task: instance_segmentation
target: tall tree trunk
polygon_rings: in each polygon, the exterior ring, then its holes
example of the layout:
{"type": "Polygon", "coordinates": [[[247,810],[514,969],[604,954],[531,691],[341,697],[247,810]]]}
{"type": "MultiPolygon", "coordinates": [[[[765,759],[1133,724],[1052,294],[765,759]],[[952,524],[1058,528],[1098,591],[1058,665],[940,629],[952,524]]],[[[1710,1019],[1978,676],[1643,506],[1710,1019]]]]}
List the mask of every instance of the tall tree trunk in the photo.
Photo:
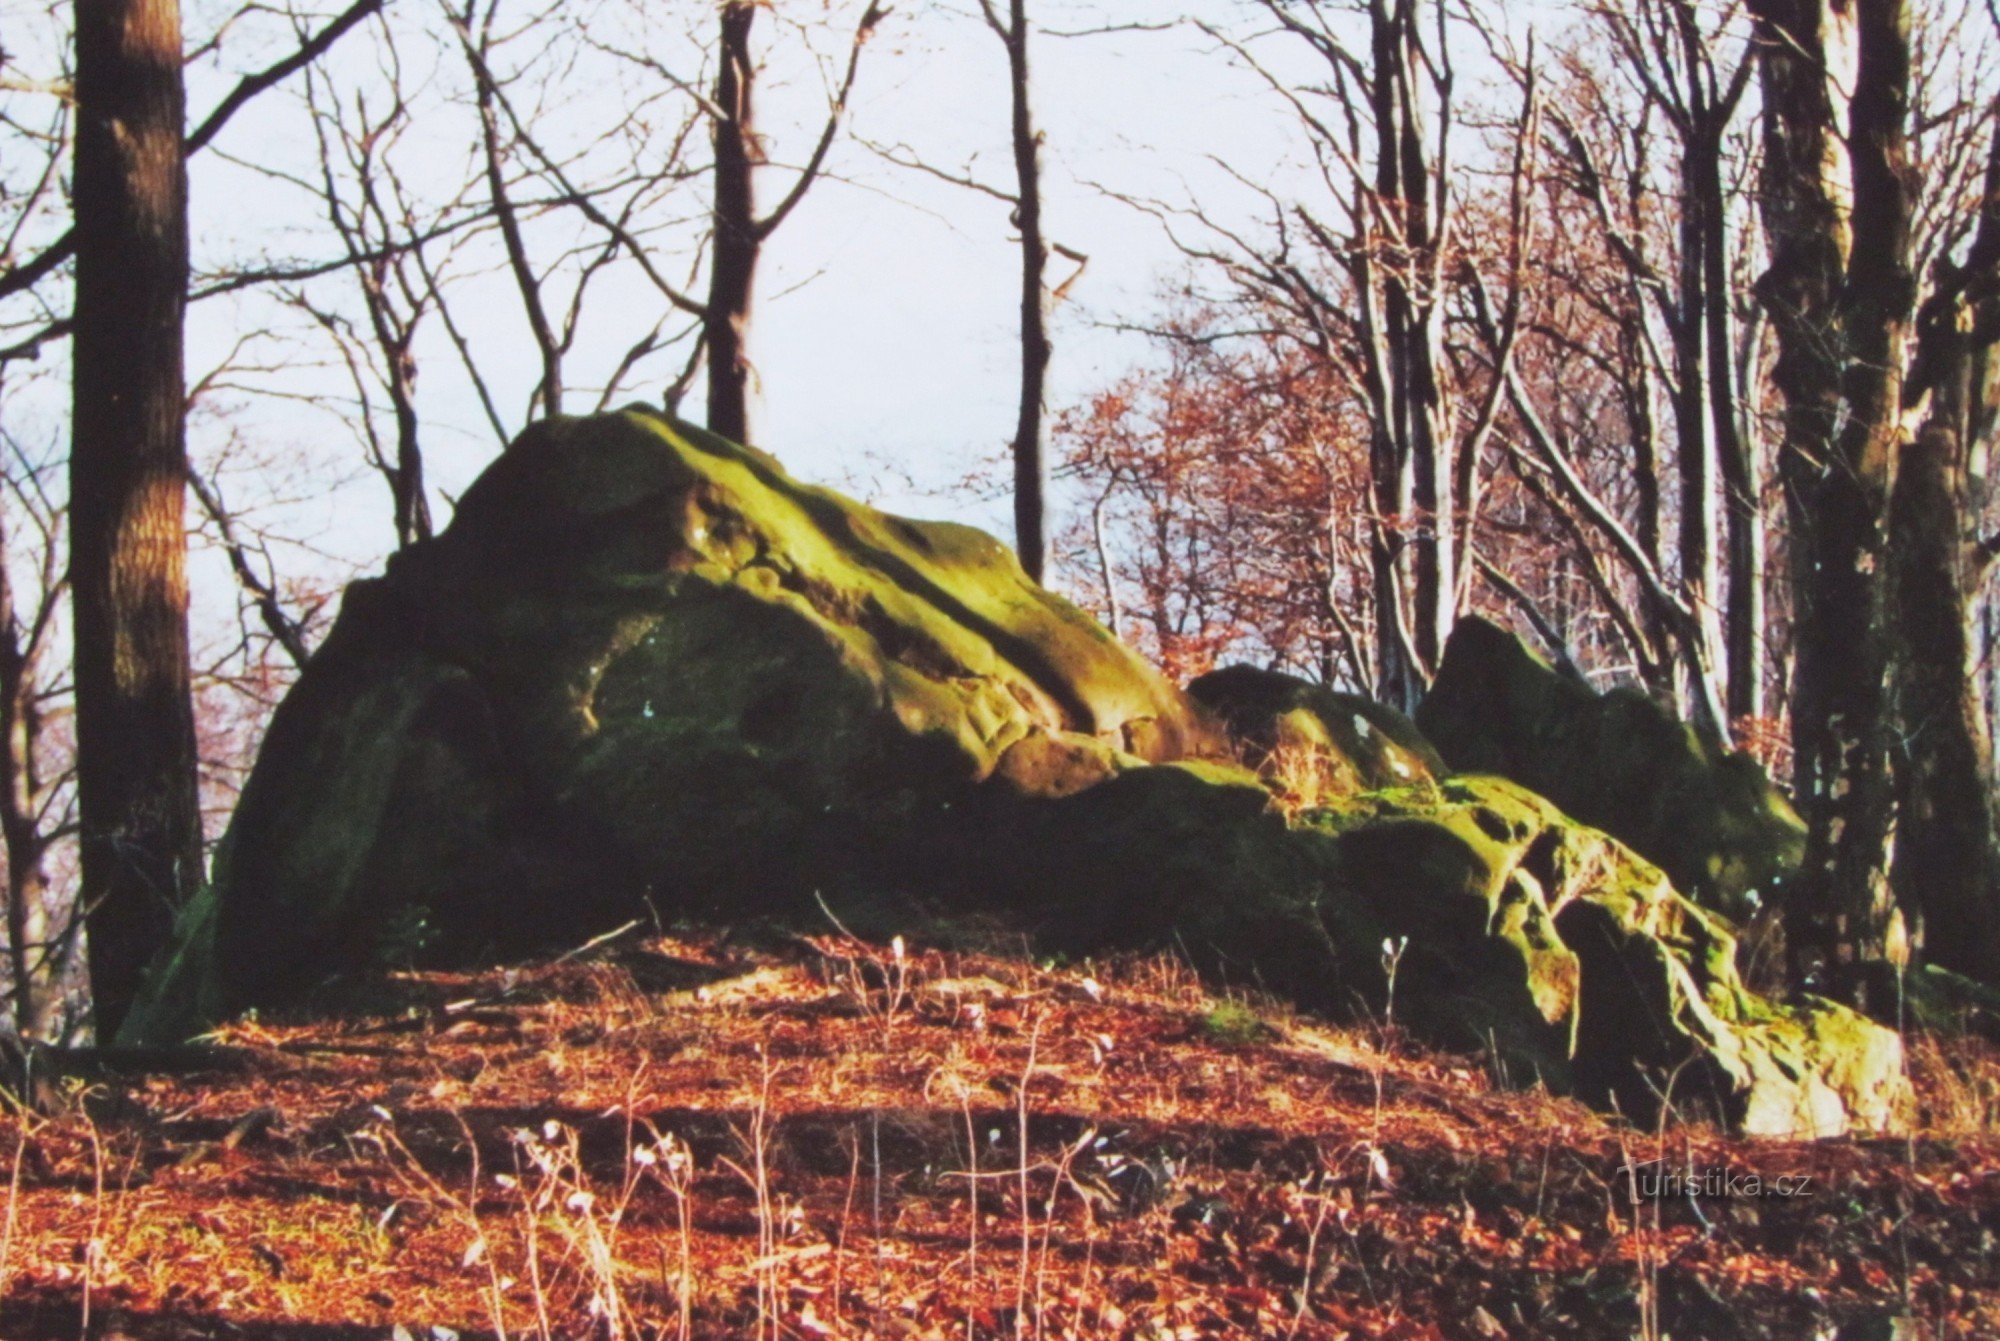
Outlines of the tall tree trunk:
{"type": "Polygon", "coordinates": [[[756,135],[753,98],[756,69],[749,44],[758,6],[755,0],[726,0],[721,11],[721,32],[715,101],[719,114],[714,124],[713,227],[710,287],[703,320],[708,372],[707,427],[721,436],[746,444],[751,438],[751,368],[746,351],[755,277],[764,235],[755,214],[754,173],[762,154],[756,135]]]}
{"type": "Polygon", "coordinates": [[[171,933],[175,912],[203,879],[195,735],[190,695],[184,514],[186,481],[182,323],[188,272],[181,29],[177,0],[79,0],[76,10],[75,270],[71,550],[82,880],[95,1018],[99,1038],[109,1042],[135,995],[144,966],[171,933]]]}
{"type": "Polygon", "coordinates": [[[1892,876],[1898,902],[1928,961],[2000,986],[2000,818],[1990,780],[1992,741],[1973,663],[1975,608],[1968,583],[1982,567],[1955,522],[1963,516],[1963,451],[1958,426],[1935,414],[1906,453],[1898,474],[1892,513],[1894,599],[1898,631],[1896,672],[1898,828],[1892,876]]]}
{"type": "Polygon", "coordinates": [[[1392,218],[1392,258],[1382,267],[1389,402],[1385,407],[1398,455],[1409,478],[1410,575],[1409,652],[1414,663],[1405,699],[1419,695],[1439,657],[1452,619],[1454,513],[1450,413],[1440,381],[1442,351],[1437,300],[1440,239],[1434,236],[1434,194],[1445,189],[1433,172],[1415,80],[1419,61],[1419,5],[1413,0],[1371,6],[1377,194],[1392,218]]]}
{"type": "MultiPolygon", "coordinates": [[[[1636,311],[1619,324],[1619,365],[1627,380],[1628,393],[1621,398],[1628,436],[1633,446],[1635,537],[1642,554],[1656,571],[1664,572],[1661,512],[1660,429],[1655,403],[1655,374],[1643,327],[1643,318],[1636,311]]],[[[1657,600],[1645,599],[1638,602],[1638,618],[1644,637],[1652,648],[1672,648],[1675,634],[1665,609],[1657,600]]],[[[1664,675],[1648,673],[1654,661],[1641,655],[1641,674],[1651,692],[1670,697],[1675,693],[1673,667],[1667,667],[1664,675]]]]}
{"type": "Polygon", "coordinates": [[[1889,498],[1902,439],[1901,373],[1915,298],[1908,257],[1912,194],[1904,143],[1909,71],[1907,14],[1903,0],[1858,0],[1851,10],[1827,0],[1756,0],[1765,109],[1764,213],[1773,261],[1760,286],[1780,341],[1777,380],[1786,401],[1783,471],[1791,514],[1796,636],[1792,721],[1796,790],[1810,826],[1805,864],[1788,898],[1787,933],[1795,971],[1815,975],[1822,988],[1867,1003],[1864,965],[1888,959],[1896,933],[1888,882],[1895,808],[1889,754],[1886,534],[1889,498]]]}
{"type": "MultiPolygon", "coordinates": [[[[1684,697],[1696,716],[1712,696],[1704,692],[1703,679],[1720,679],[1724,660],[1719,613],[1721,573],[1715,540],[1719,529],[1715,440],[1710,425],[1710,392],[1717,371],[1709,354],[1706,251],[1722,207],[1719,172],[1713,156],[1720,148],[1707,143],[1705,131],[1698,126],[1683,142],[1682,183],[1678,247],[1678,296],[1674,313],[1676,459],[1679,489],[1677,544],[1682,590],[1693,619],[1683,644],[1684,697]]],[[[1706,724],[1726,736],[1727,722],[1706,724]]]]}
{"type": "Polygon", "coordinates": [[[1046,475],[1043,426],[1047,369],[1051,358],[1045,279],[1048,251],[1042,227],[1040,136],[1033,124],[1030,100],[1029,29],[1024,0],[1010,0],[1008,19],[1002,34],[1009,61],[1012,148],[1017,182],[1015,220],[1021,235],[1022,269],[1020,311],[1021,378],[1017,425],[1012,445],[1016,547],[1026,573],[1041,582],[1046,558],[1045,511],[1046,475]]]}
{"type": "Polygon", "coordinates": [[[1989,147],[1983,215],[1964,264],[1940,263],[1939,285],[1919,314],[1919,349],[1905,399],[1930,394],[1926,423],[1898,466],[1891,513],[1892,609],[1895,617],[1898,829],[1892,879],[1899,903],[1929,961],[2000,985],[2000,811],[1992,784],[1993,743],[1979,676],[1979,598],[1995,549],[1980,536],[1979,477],[2000,411],[1993,345],[2000,339],[2000,133],[1989,147]]]}
{"type": "MultiPolygon", "coordinates": [[[[1760,320],[1730,321],[1723,329],[1734,346],[1729,352],[1734,382],[1716,402],[1716,414],[1730,416],[1731,428],[1722,441],[1721,456],[1726,497],[1728,583],[1727,628],[1729,711],[1734,719],[1767,717],[1769,705],[1765,679],[1768,586],[1765,573],[1766,525],[1762,498],[1764,473],[1758,410],[1751,402],[1759,383],[1760,320]]],[[[1734,282],[1725,282],[1721,301],[1733,305],[1739,300],[1734,282]]]]}
{"type": "MultiPolygon", "coordinates": [[[[1397,527],[1383,520],[1374,525],[1370,546],[1374,641],[1374,666],[1375,694],[1381,701],[1410,713],[1422,696],[1424,682],[1415,661],[1407,614],[1409,604],[1404,593],[1407,543],[1397,527]]],[[[1381,518],[1399,517],[1407,511],[1409,487],[1399,471],[1379,471],[1374,503],[1381,518]]]]}

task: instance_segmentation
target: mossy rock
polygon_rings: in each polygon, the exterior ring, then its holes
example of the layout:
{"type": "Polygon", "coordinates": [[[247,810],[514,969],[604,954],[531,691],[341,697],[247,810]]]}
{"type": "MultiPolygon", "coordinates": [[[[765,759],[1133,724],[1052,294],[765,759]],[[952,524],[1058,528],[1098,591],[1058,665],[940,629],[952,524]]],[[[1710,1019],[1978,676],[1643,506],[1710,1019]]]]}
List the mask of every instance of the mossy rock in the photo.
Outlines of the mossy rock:
{"type": "Polygon", "coordinates": [[[277,712],[216,866],[214,906],[197,931],[213,949],[167,956],[128,1036],[170,1033],[200,1017],[301,995],[326,978],[370,965],[395,910],[423,909],[440,934],[439,952],[464,956],[581,939],[633,914],[752,916],[795,908],[823,888],[915,881],[933,832],[960,795],[990,785],[1016,795],[1065,795],[1144,762],[1230,753],[1221,729],[1196,703],[1075,606],[1029,581],[1007,547],[971,527],[899,519],[790,478],[771,457],[642,410],[535,424],[470,486],[445,533],[394,556],[384,576],[351,585],[335,628],[277,712]]]}
{"type": "Polygon", "coordinates": [[[1028,580],[1003,545],[963,527],[905,521],[789,479],[770,458],[642,411],[538,424],[467,490],[450,528],[349,589],[335,627],[275,716],[204,895],[153,972],[123,1041],[176,1041],[244,1007],[295,1003],[322,984],[416,949],[457,961],[579,943],[635,917],[817,918],[816,894],[848,918],[877,909],[877,930],[922,931],[925,914],[1000,913],[1059,949],[1182,947],[1219,981],[1285,993],[1311,1009],[1380,1015],[1389,996],[1382,945],[1407,943],[1395,990],[1396,1020],[1441,1043],[1494,1049],[1516,1075],[1631,1109],[1669,1074],[1736,1123],[1767,1131],[1881,1125],[1895,1103],[1894,1036],[1827,1006],[1782,1010],[1749,995],[1735,978],[1727,926],[1676,895],[1661,871],[1521,786],[1492,777],[1447,778],[1401,717],[1279,677],[1236,674],[1206,686],[1218,714],[1176,688],[1081,612],[1028,580]],[[1351,770],[1351,778],[1281,804],[1251,762],[1290,732],[1351,770]]]}
{"type": "Polygon", "coordinates": [[[1738,921],[1749,918],[1796,871],[1804,853],[1805,827],[1788,801],[1748,754],[1726,751],[1635,689],[1617,688],[1601,694],[1558,673],[1515,636],[1480,618],[1461,618],[1450,637],[1437,677],[1415,715],[1416,725],[1454,771],[1504,775],[1544,795],[1579,820],[1609,832],[1661,867],[1679,890],[1738,921]]]}
{"type": "Polygon", "coordinates": [[[1504,778],[1469,776],[1357,795],[1290,821],[1252,773],[1210,765],[1135,768],[1077,795],[1012,808],[987,832],[983,876],[989,896],[1035,914],[1042,943],[1077,952],[1124,946],[1175,948],[1225,984],[1258,987],[1335,1016],[1380,1020],[1390,1001],[1387,948],[1401,947],[1393,998],[1395,1023],[1440,1046],[1489,1052],[1517,1083],[1539,1083],[1650,1123],[1663,1096],[1678,1109],[1764,1135],[1827,1135],[1900,1126],[1910,1103],[1898,1036],[1831,1002],[1780,1006],[1753,995],[1738,978],[1730,925],[1678,894],[1660,869],[1608,835],[1573,821],[1543,798],[1504,778]]]}
{"type": "Polygon", "coordinates": [[[1236,740],[1242,761],[1290,804],[1313,807],[1362,792],[1434,780],[1447,772],[1441,758],[1407,717],[1390,707],[1279,672],[1238,664],[1206,674],[1187,685],[1189,694],[1220,717],[1236,740]]]}
{"type": "Polygon", "coordinates": [[[1664,1099],[1683,1113],[1701,1113],[1756,1135],[1817,1135],[1896,1128],[1906,1119],[1910,1097],[1897,1035],[1842,1007],[1818,1000],[1782,1007],[1749,992],[1737,974],[1734,932],[1726,921],[1677,893],[1663,871],[1611,836],[1571,819],[1544,798],[1504,778],[1465,776],[1363,797],[1316,820],[1339,843],[1336,886],[1390,935],[1408,938],[1396,995],[1399,1013],[1442,1042],[1462,1045],[1476,1034],[1516,1080],[1534,1079],[1649,1122],[1664,1099]],[[1480,948],[1465,917],[1484,908],[1486,941],[1480,948]]]}

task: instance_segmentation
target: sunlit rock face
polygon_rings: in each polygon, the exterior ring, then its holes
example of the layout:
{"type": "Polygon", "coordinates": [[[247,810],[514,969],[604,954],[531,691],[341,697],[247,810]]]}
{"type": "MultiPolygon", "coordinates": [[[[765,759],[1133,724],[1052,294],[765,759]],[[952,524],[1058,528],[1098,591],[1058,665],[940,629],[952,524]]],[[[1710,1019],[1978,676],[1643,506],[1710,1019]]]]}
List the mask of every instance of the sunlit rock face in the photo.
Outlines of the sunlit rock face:
{"type": "Polygon", "coordinates": [[[1640,1114],[1674,1077],[1669,1102],[1773,1134],[1893,1126],[1907,1097],[1895,1036],[1832,1006],[1779,1007],[1748,993],[1736,975],[1730,924],[1681,897],[1660,868],[1514,781],[1448,774],[1439,753],[1399,714],[1270,672],[1232,668],[1181,691],[1074,606],[1029,581],[1005,546],[972,528],[899,519],[791,479],[771,458],[645,411],[548,421],[528,431],[466,493],[449,528],[349,590],[336,626],[276,714],[205,895],[154,972],[127,1041],[177,1039],[247,1006],[299,1005],[329,981],[408,957],[466,961],[572,946],[633,919],[819,920],[822,901],[859,929],[945,935],[971,915],[1076,952],[1179,946],[1205,969],[1335,1013],[1386,1011],[1427,1039],[1492,1052],[1508,1074],[1640,1114]]]}
{"type": "Polygon", "coordinates": [[[819,895],[856,897],[966,881],[948,842],[976,794],[1062,795],[1155,760],[1228,755],[1230,744],[1207,712],[1084,613],[1028,580],[1007,547],[971,527],[904,520],[793,480],[769,457],[646,411],[538,423],[469,488],[444,534],[394,556],[384,576],[352,585],[335,627],[275,716],[187,946],[213,945],[212,964],[161,974],[161,992],[199,1017],[293,996],[380,958],[389,929],[439,955],[509,954],[580,939],[634,915],[735,918],[796,912],[819,895]]]}
{"type": "Polygon", "coordinates": [[[1722,749],[1634,688],[1618,688],[1602,694],[1557,673],[1514,635],[1478,618],[1466,618],[1454,629],[1434,683],[1418,710],[1415,723],[1454,770],[1501,774],[1541,793],[1576,818],[1609,832],[1661,867],[1681,891],[1734,919],[1747,917],[1796,871],[1803,857],[1805,828],[1791,805],[1749,755],[1722,749]]]}

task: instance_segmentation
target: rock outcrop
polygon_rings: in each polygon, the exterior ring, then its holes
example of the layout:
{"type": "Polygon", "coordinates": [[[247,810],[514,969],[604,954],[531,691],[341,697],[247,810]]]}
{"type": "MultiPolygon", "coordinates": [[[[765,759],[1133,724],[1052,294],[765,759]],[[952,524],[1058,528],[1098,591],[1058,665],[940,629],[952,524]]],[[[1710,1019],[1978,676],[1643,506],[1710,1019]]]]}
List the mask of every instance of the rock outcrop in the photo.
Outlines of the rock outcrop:
{"type": "Polygon", "coordinates": [[[1559,674],[1515,636],[1480,618],[1465,618],[1454,628],[1434,683],[1416,713],[1416,725],[1454,771],[1501,774],[1535,790],[1575,818],[1612,834],[1663,869],[1678,889],[1735,919],[1747,918],[1796,870],[1804,851],[1804,823],[1754,760],[1744,753],[1725,751],[1637,690],[1618,687],[1602,694],[1559,674]]]}
{"type": "Polygon", "coordinates": [[[1250,775],[1199,764],[1132,770],[1076,798],[1017,811],[993,848],[1008,903],[1037,912],[1043,941],[1083,952],[1109,944],[1177,944],[1213,975],[1278,991],[1312,1009],[1380,1019],[1393,1002],[1393,1021],[1443,1046],[1483,1051],[1516,1083],[1540,1083],[1650,1122],[1663,1096],[1683,1114],[1701,1114],[1760,1135],[1827,1135],[1898,1127],[1911,1104],[1898,1035],[1828,1001],[1780,1005],[1751,992],[1740,979],[1730,924],[1677,893],[1660,869],[1606,834],[1574,822],[1541,797],[1505,779],[1472,775],[1359,794],[1286,822],[1250,775]]]}
{"type": "Polygon", "coordinates": [[[247,1006],[286,1003],[419,944],[447,960],[573,945],[633,918],[817,918],[813,898],[909,932],[976,910],[1078,951],[1180,945],[1216,975],[1289,994],[1310,1007],[1379,1016],[1391,1000],[1384,946],[1403,947],[1394,982],[1394,1018],[1438,1042],[1492,1050],[1512,1074],[1642,1113],[1672,1075],[1672,1098],[1758,1131],[1820,1133],[1893,1124],[1907,1096],[1895,1036],[1828,1004],[1782,1009],[1751,995],[1736,978],[1728,924],[1682,898],[1657,867],[1521,786],[1492,777],[1456,777],[1400,715],[1269,672],[1226,670],[1183,693],[1073,606],[1028,581],[1006,548],[967,527],[904,521],[791,479],[769,457],[643,411],[538,424],[468,489],[449,528],[349,590],[337,624],[275,716],[204,895],[152,975],[126,1040],[171,1040],[247,1006]]]}
{"type": "Polygon", "coordinates": [[[1081,611],[1028,580],[1010,551],[977,529],[896,518],[791,479],[770,457],[644,411],[535,425],[469,488],[442,536],[394,556],[384,577],[351,585],[335,627],[277,713],[216,864],[213,894],[191,911],[178,972],[157,974],[155,1030],[293,995],[378,958],[386,928],[421,920],[440,954],[506,953],[586,936],[634,913],[731,916],[790,910],[831,884],[900,883],[962,792],[986,783],[1028,795],[1062,795],[1144,762],[1228,752],[1209,714],[1081,611]]]}

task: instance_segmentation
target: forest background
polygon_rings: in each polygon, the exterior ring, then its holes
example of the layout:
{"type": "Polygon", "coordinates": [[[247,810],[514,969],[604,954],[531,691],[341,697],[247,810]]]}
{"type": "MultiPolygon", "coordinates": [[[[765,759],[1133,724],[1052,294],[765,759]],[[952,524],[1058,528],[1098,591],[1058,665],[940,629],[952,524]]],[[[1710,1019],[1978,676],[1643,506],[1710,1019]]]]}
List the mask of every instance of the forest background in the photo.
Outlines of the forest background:
{"type": "Polygon", "coordinates": [[[1590,684],[1637,684],[1790,782],[1813,835],[1805,871],[1768,914],[1794,981],[1866,1003],[1876,968],[1924,957],[1971,976],[2000,979],[2000,827],[1993,812],[1994,512],[1987,471],[2000,407],[1996,14],[1985,0],[1459,4],[1424,0],[921,4],[361,1],[351,7],[112,1],[6,7],[0,49],[0,442],[7,583],[0,593],[0,713],[13,1027],[37,1038],[82,1034],[85,928],[100,1030],[114,1022],[223,828],[270,711],[328,626],[342,584],[448,524],[455,495],[533,418],[642,400],[667,405],[893,508],[978,521],[1180,678],[1247,659],[1413,707],[1460,613],[1501,617],[1590,684]]]}

